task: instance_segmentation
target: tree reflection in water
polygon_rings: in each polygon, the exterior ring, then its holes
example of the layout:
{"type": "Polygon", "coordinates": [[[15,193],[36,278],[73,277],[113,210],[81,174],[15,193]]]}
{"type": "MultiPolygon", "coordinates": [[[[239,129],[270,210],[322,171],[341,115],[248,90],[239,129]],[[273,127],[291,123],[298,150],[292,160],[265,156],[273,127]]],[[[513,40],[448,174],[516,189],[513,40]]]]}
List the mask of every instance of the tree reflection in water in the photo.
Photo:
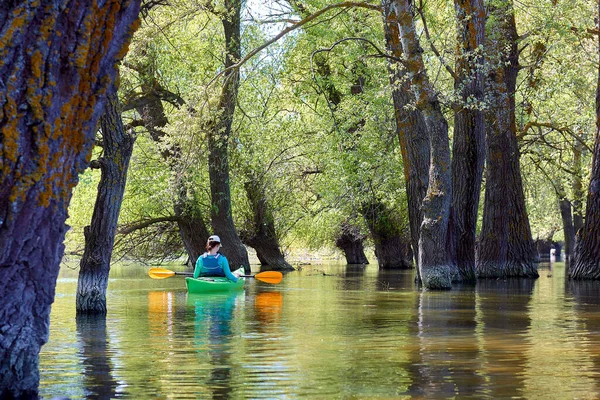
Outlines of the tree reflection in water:
{"type": "Polygon", "coordinates": [[[476,308],[475,295],[471,287],[463,290],[459,287],[450,292],[436,292],[424,291],[420,293],[410,337],[415,341],[411,355],[411,362],[407,367],[412,382],[407,392],[414,396],[427,398],[438,397],[442,394],[446,396],[471,397],[481,391],[484,380],[480,373],[481,365],[476,330],[476,308]]]}
{"type": "Polygon", "coordinates": [[[481,331],[482,342],[481,347],[484,363],[484,372],[486,376],[486,392],[494,398],[506,398],[523,397],[528,363],[527,355],[532,346],[531,340],[528,336],[531,324],[531,319],[529,315],[529,306],[535,282],[533,279],[506,279],[504,280],[480,280],[477,284],[477,313],[481,331]]]}
{"type": "MultiPolygon", "coordinates": [[[[581,328],[586,333],[579,337],[579,345],[582,349],[582,354],[591,361],[592,366],[586,373],[587,376],[600,376],[600,281],[578,281],[568,280],[566,283],[566,291],[567,295],[572,297],[575,301],[573,308],[581,328]]],[[[600,381],[596,378],[594,382],[596,386],[596,393],[600,393],[600,381]]]]}
{"type": "Polygon", "coordinates": [[[107,339],[106,322],[106,317],[102,315],[76,315],[76,322],[77,335],[80,348],[79,354],[84,371],[83,376],[83,382],[87,399],[110,399],[116,397],[118,384],[112,375],[112,363],[108,356],[110,352],[107,339]]]}
{"type": "Polygon", "coordinates": [[[377,275],[376,290],[381,291],[408,291],[412,292],[415,288],[415,270],[401,270],[379,269],[377,275]]]}

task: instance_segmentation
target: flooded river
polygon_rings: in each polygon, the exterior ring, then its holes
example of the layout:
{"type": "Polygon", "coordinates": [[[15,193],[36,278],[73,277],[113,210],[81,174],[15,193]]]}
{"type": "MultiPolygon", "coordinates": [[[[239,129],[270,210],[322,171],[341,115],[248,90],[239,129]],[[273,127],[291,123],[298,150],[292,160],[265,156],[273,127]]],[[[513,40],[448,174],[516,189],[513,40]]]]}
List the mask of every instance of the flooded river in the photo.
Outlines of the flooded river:
{"type": "Polygon", "coordinates": [[[45,399],[63,395],[71,398],[190,399],[309,399],[498,398],[589,399],[600,398],[600,282],[565,282],[563,264],[540,269],[540,279],[516,281],[480,281],[478,285],[445,292],[423,292],[414,288],[414,271],[379,271],[377,266],[312,265],[286,275],[277,286],[249,279],[243,292],[226,295],[187,295],[182,277],[159,280],[150,279],[144,266],[113,267],[107,295],[109,312],[106,319],[75,318],[76,271],[62,268],[51,316],[50,337],[40,356],[40,393],[45,399]]]}

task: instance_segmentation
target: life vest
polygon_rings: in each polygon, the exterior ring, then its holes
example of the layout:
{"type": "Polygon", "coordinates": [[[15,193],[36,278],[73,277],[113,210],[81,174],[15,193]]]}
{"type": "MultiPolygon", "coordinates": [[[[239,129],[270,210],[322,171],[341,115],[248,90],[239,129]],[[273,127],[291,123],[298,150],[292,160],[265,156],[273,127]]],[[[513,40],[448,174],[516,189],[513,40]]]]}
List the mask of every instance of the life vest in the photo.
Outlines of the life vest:
{"type": "Polygon", "coordinates": [[[213,256],[205,252],[202,256],[202,269],[200,273],[201,276],[219,276],[226,277],[225,273],[219,264],[219,260],[220,254],[218,253],[214,256],[213,256]]]}

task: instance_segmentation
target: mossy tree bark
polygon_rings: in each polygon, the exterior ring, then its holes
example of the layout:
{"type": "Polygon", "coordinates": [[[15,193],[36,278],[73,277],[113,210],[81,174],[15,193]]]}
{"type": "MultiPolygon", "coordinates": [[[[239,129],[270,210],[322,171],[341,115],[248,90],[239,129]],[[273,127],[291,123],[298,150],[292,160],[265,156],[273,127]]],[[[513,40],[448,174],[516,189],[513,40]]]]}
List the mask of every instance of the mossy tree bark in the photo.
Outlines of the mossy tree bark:
{"type": "MultiPolygon", "coordinates": [[[[569,269],[569,279],[591,279],[596,280],[600,279],[600,67],[599,65],[596,93],[596,128],[594,140],[591,180],[588,188],[586,208],[586,216],[583,226],[578,233],[579,236],[573,265],[569,269]]],[[[600,36],[598,36],[597,49],[599,60],[600,58],[600,36]]],[[[597,6],[598,15],[596,19],[600,18],[600,2],[597,6]]]]}
{"type": "Polygon", "coordinates": [[[121,117],[118,99],[116,93],[109,96],[104,115],[100,119],[104,153],[98,161],[101,171],[101,175],[94,209],[90,225],[84,228],[85,242],[85,249],[80,265],[76,298],[76,310],[78,314],[95,314],[106,315],[106,292],[111,259],[118,219],[126,183],[128,166],[132,153],[136,135],[125,131],[121,117]]]}
{"type": "Polygon", "coordinates": [[[106,96],[111,92],[117,71],[117,63],[124,55],[138,22],[139,1],[111,0],[92,2],[77,0],[49,0],[42,2],[11,1],[0,4],[0,41],[3,54],[0,70],[0,238],[0,270],[3,276],[0,286],[0,399],[37,398],[39,379],[39,350],[48,339],[50,306],[53,302],[60,261],[64,251],[63,239],[68,227],[65,223],[73,187],[78,183],[78,176],[89,164],[98,120],[104,111],[106,96]]]}
{"type": "Polygon", "coordinates": [[[531,233],[528,216],[526,210],[520,167],[520,155],[516,138],[515,103],[516,80],[519,69],[517,42],[518,38],[512,4],[512,0],[495,0],[488,5],[489,12],[486,41],[487,54],[496,56],[488,58],[492,66],[488,79],[488,91],[490,99],[490,110],[486,114],[486,138],[487,142],[486,157],[487,163],[483,221],[477,260],[476,273],[479,278],[538,277],[537,269],[538,257],[531,233]]]}
{"type": "Polygon", "coordinates": [[[476,229],[485,154],[485,124],[482,106],[484,89],[482,48],[485,35],[485,12],[483,0],[454,0],[457,23],[457,45],[454,89],[459,99],[454,111],[454,135],[452,153],[452,183],[453,187],[452,210],[453,246],[454,254],[461,280],[467,282],[475,282],[475,255],[476,229]]]}
{"type": "Polygon", "coordinates": [[[228,158],[228,146],[236,103],[239,81],[239,70],[235,68],[227,69],[233,66],[241,57],[240,27],[241,19],[240,15],[242,4],[241,0],[225,0],[224,5],[225,10],[221,18],[225,36],[225,66],[227,70],[223,75],[223,84],[217,111],[211,127],[208,132],[208,147],[209,151],[208,162],[212,206],[211,212],[212,227],[215,234],[219,235],[224,245],[222,252],[228,259],[232,270],[244,266],[246,273],[250,273],[249,261],[247,251],[237,233],[233,220],[231,202],[229,165],[228,158]]]}
{"type": "Polygon", "coordinates": [[[447,244],[452,191],[450,155],[447,121],[443,115],[437,95],[427,76],[422,55],[423,51],[420,45],[416,30],[411,0],[394,0],[394,6],[398,20],[401,39],[406,61],[407,75],[410,80],[412,89],[415,94],[417,107],[422,111],[428,129],[430,146],[429,184],[427,194],[422,203],[423,221],[420,228],[419,247],[419,262],[420,276],[425,289],[451,289],[453,267],[447,249],[447,244]]]}
{"type": "MultiPolygon", "coordinates": [[[[422,202],[426,195],[429,179],[430,149],[427,127],[422,112],[409,105],[415,104],[415,97],[411,90],[410,83],[406,76],[407,72],[404,66],[396,61],[390,61],[390,77],[397,132],[401,149],[406,186],[412,249],[416,260],[418,260],[418,245],[420,233],[420,226],[423,220],[422,202]]],[[[402,59],[403,55],[402,46],[396,13],[392,6],[393,0],[383,0],[383,7],[386,46],[389,53],[398,59],[402,59]]]]}

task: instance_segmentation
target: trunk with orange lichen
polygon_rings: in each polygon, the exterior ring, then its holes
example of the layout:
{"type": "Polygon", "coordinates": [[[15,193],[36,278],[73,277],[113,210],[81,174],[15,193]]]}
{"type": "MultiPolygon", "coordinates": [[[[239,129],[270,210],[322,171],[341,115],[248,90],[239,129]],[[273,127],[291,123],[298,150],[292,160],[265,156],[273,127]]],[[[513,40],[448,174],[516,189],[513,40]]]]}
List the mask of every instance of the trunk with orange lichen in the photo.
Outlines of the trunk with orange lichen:
{"type": "Polygon", "coordinates": [[[66,230],[67,210],[78,175],[89,163],[97,122],[104,109],[106,97],[116,75],[116,62],[124,56],[138,21],[139,1],[108,0],[93,2],[79,0],[49,0],[39,3],[20,1],[3,2],[0,6],[0,48],[2,52],[0,72],[0,270],[3,276],[0,286],[0,399],[37,398],[39,379],[39,350],[48,337],[50,307],[54,299],[55,285],[64,248],[63,241],[66,230]]]}
{"type": "Polygon", "coordinates": [[[439,100],[426,72],[422,55],[423,51],[420,45],[415,25],[411,0],[394,0],[394,7],[398,21],[408,78],[417,100],[416,104],[423,114],[429,135],[430,151],[429,182],[427,192],[422,204],[423,220],[420,228],[418,265],[421,280],[425,288],[439,290],[450,289],[457,272],[447,251],[452,190],[448,125],[442,112],[439,100]]]}

